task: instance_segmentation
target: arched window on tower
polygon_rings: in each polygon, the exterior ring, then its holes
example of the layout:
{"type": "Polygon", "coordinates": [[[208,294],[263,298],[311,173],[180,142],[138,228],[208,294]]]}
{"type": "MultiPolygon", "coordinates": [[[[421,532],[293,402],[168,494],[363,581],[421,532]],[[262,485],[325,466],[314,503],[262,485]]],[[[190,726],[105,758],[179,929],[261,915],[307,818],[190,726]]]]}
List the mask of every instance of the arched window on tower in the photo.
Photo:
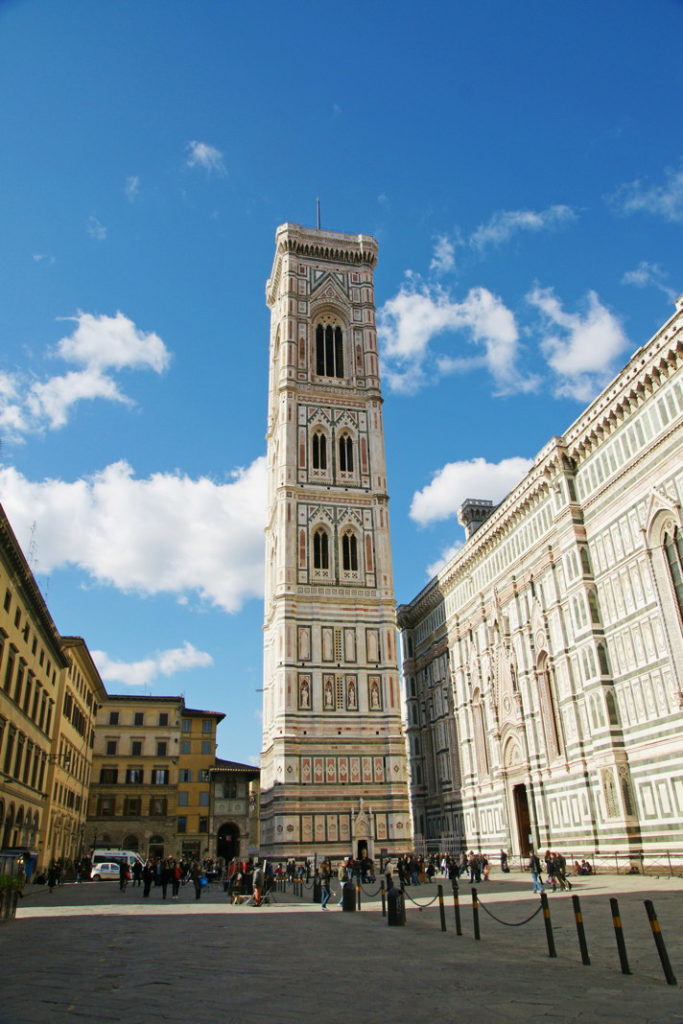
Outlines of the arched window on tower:
{"type": "Polygon", "coordinates": [[[323,376],[340,378],[344,376],[343,357],[343,338],[341,326],[337,326],[318,324],[316,331],[316,372],[319,376],[323,376]]]}
{"type": "Polygon", "coordinates": [[[342,562],[343,570],[347,572],[358,572],[358,548],[356,535],[353,532],[349,531],[343,534],[342,541],[342,562]]]}
{"type": "Polygon", "coordinates": [[[550,667],[547,655],[544,651],[539,657],[536,669],[541,717],[546,743],[548,761],[551,762],[560,756],[562,749],[561,735],[558,727],[557,714],[553,692],[550,667]]]}
{"type": "Polygon", "coordinates": [[[352,473],[354,468],[353,445],[352,439],[348,434],[344,434],[339,439],[339,468],[341,472],[352,473]]]}
{"type": "Polygon", "coordinates": [[[315,569],[322,570],[329,570],[329,539],[327,531],[322,527],[318,527],[315,531],[313,537],[313,565],[315,569]]]}
{"type": "Polygon", "coordinates": [[[663,546],[680,616],[683,619],[683,534],[677,525],[663,533],[663,546]]]}
{"type": "Polygon", "coordinates": [[[317,431],[313,434],[312,443],[312,465],[313,469],[322,470],[327,470],[327,439],[324,433],[317,431]]]}

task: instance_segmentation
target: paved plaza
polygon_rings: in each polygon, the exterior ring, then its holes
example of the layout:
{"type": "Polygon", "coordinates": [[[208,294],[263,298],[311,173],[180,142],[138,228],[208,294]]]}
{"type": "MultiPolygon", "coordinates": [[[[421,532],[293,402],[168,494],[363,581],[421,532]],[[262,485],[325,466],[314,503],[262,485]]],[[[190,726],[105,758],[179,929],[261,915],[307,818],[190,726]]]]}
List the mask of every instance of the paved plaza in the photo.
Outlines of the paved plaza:
{"type": "Polygon", "coordinates": [[[683,880],[605,875],[576,880],[574,892],[580,895],[591,965],[581,963],[570,893],[549,896],[557,958],[550,959],[542,913],[522,926],[504,926],[488,914],[512,924],[527,919],[539,905],[525,874],[514,875],[479,885],[481,941],[474,941],[470,887],[461,884],[462,936],[456,935],[453,902],[448,883],[444,885],[447,932],[441,931],[438,901],[418,910],[436,895],[435,883],[408,890],[406,927],[388,927],[378,898],[362,897],[361,912],[343,913],[333,897],[328,914],[311,902],[311,892],[277,894],[275,903],[265,907],[230,906],[220,886],[212,884],[198,903],[190,886],[182,888],[179,902],[162,901],[159,888],[145,901],[139,888],[120,893],[116,883],[66,884],[52,892],[36,887],[29,889],[14,923],[0,928],[0,960],[4,974],[0,991],[0,1024],[33,1024],[68,1021],[137,1024],[158,1021],[223,1024],[349,1024],[361,1021],[400,1024],[507,1024],[545,1022],[608,1022],[612,1024],[683,1024],[683,931],[683,880]],[[653,900],[678,985],[666,985],[643,904],[644,898],[653,900]],[[621,974],[608,897],[618,897],[631,975],[621,974]]]}

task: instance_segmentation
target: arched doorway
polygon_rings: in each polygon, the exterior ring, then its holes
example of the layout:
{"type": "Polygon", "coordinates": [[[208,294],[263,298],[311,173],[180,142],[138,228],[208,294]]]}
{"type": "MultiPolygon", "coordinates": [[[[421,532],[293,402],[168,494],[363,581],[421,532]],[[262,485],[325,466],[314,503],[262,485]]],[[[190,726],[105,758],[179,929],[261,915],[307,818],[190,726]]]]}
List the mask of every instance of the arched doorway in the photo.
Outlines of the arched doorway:
{"type": "Polygon", "coordinates": [[[149,841],[149,858],[164,858],[164,837],[160,835],[153,835],[149,841]]]}
{"type": "Polygon", "coordinates": [[[238,826],[233,823],[225,823],[218,829],[216,847],[217,857],[223,858],[226,862],[239,855],[240,845],[240,832],[238,826]]]}
{"type": "Polygon", "coordinates": [[[527,856],[531,853],[532,845],[530,841],[531,826],[530,815],[527,792],[525,784],[514,785],[513,794],[516,822],[517,824],[519,848],[521,856],[527,856]]]}

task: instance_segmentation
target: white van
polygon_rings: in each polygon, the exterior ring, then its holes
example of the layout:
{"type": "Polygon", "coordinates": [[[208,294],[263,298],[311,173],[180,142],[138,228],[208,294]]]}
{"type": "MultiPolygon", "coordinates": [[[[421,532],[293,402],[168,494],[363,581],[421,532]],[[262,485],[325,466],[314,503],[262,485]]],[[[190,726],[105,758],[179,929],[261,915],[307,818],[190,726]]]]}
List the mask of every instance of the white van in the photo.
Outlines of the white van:
{"type": "Polygon", "coordinates": [[[116,849],[95,848],[92,853],[91,861],[93,866],[97,864],[108,862],[118,862],[125,861],[129,866],[131,870],[136,862],[143,866],[144,862],[141,856],[135,851],[116,849]]]}

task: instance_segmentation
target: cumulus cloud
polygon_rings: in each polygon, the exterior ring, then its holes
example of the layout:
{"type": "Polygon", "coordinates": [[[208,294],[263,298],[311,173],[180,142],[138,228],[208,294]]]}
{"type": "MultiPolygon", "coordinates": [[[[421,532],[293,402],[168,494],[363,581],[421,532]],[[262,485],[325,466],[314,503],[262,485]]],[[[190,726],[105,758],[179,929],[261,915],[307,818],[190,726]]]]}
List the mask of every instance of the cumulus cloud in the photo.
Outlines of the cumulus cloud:
{"type": "Polygon", "coordinates": [[[247,468],[236,470],[229,482],[221,484],[207,478],[192,479],[179,473],[161,473],[139,480],[125,461],[114,463],[92,476],[71,482],[49,479],[34,483],[12,467],[0,468],[0,499],[25,550],[28,546],[33,522],[39,531],[41,572],[50,572],[65,566],[77,566],[97,583],[144,595],[175,594],[180,601],[192,597],[234,613],[246,600],[262,595],[266,481],[265,458],[259,457],[247,468]]]}
{"type": "Polygon", "coordinates": [[[603,305],[595,292],[590,291],[585,300],[583,313],[566,313],[551,288],[535,287],[526,298],[542,315],[545,330],[540,346],[549,366],[556,376],[555,393],[558,397],[569,397],[585,402],[591,400],[609,381],[615,373],[617,361],[630,344],[618,318],[603,305]]]}
{"type": "Polygon", "coordinates": [[[225,174],[225,170],[222,152],[216,148],[206,143],[194,140],[187,143],[188,154],[186,164],[190,167],[200,167],[204,169],[209,173],[225,174]]]}
{"type": "Polygon", "coordinates": [[[53,266],[56,261],[54,257],[50,255],[43,253],[33,253],[32,258],[35,263],[44,265],[45,266],[53,266]]]}
{"type": "Polygon", "coordinates": [[[670,301],[674,302],[677,296],[675,290],[666,283],[667,273],[657,264],[653,264],[646,261],[641,261],[636,269],[626,272],[623,276],[620,283],[642,288],[650,286],[660,290],[670,301]]]}
{"type": "Polygon", "coordinates": [[[438,274],[446,273],[452,271],[455,267],[455,245],[444,235],[437,238],[434,248],[434,253],[429,269],[438,274]]]}
{"type": "Polygon", "coordinates": [[[129,319],[119,312],[113,317],[83,313],[65,319],[77,324],[72,333],[60,339],[51,355],[67,363],[75,364],[78,369],[40,381],[28,381],[19,374],[0,373],[0,426],[4,427],[7,435],[16,440],[28,432],[59,428],[65,425],[74,406],[80,401],[100,398],[125,404],[132,404],[119,387],[112,374],[127,369],[148,369],[161,374],[170,363],[170,354],[163,341],[157,334],[141,330],[129,319]]]}
{"type": "Polygon", "coordinates": [[[533,466],[533,460],[518,456],[505,459],[498,463],[490,463],[480,457],[469,460],[448,463],[434,473],[431,482],[421,490],[414,493],[409,513],[410,517],[421,526],[453,517],[467,498],[484,499],[499,503],[533,466]]]}
{"type": "Polygon", "coordinates": [[[508,241],[513,234],[522,231],[531,231],[535,232],[552,229],[576,219],[576,215],[571,207],[562,204],[558,204],[541,211],[525,210],[499,211],[485,224],[479,226],[472,234],[469,240],[472,247],[480,251],[489,246],[496,246],[508,241]]]}
{"type": "Polygon", "coordinates": [[[86,231],[91,237],[97,240],[105,240],[107,236],[107,228],[100,222],[98,218],[94,216],[90,216],[86,222],[86,231]]]}
{"type": "Polygon", "coordinates": [[[443,549],[438,559],[426,568],[426,576],[430,579],[437,575],[450,561],[456,553],[463,546],[463,542],[456,542],[453,544],[443,549]]]}
{"type": "Polygon", "coordinates": [[[139,195],[141,183],[139,176],[134,175],[126,178],[124,189],[124,192],[129,201],[133,202],[137,197],[139,195]]]}
{"type": "Polygon", "coordinates": [[[683,166],[677,170],[669,169],[665,174],[665,183],[661,185],[645,185],[639,179],[622,185],[611,198],[613,205],[621,212],[626,214],[645,212],[659,216],[668,221],[676,223],[683,223],[683,166]]]}
{"type": "Polygon", "coordinates": [[[159,652],[147,658],[134,662],[122,662],[110,658],[106,652],[97,650],[90,652],[104,682],[109,684],[118,683],[129,686],[146,686],[152,683],[160,676],[169,677],[187,669],[208,667],[213,664],[213,658],[209,653],[201,651],[186,641],[182,647],[159,652]]]}
{"type": "Polygon", "coordinates": [[[378,322],[380,340],[385,367],[385,377],[391,389],[408,393],[413,392],[426,383],[429,374],[436,376],[485,366],[493,377],[499,393],[531,389],[536,381],[522,376],[517,367],[519,335],[514,315],[498,297],[483,287],[472,288],[462,302],[453,299],[445,289],[420,283],[418,278],[410,277],[395,297],[388,300],[379,311],[378,322]],[[433,357],[429,347],[438,336],[463,332],[466,342],[478,346],[475,350],[460,348],[455,356],[447,351],[433,357]]]}

